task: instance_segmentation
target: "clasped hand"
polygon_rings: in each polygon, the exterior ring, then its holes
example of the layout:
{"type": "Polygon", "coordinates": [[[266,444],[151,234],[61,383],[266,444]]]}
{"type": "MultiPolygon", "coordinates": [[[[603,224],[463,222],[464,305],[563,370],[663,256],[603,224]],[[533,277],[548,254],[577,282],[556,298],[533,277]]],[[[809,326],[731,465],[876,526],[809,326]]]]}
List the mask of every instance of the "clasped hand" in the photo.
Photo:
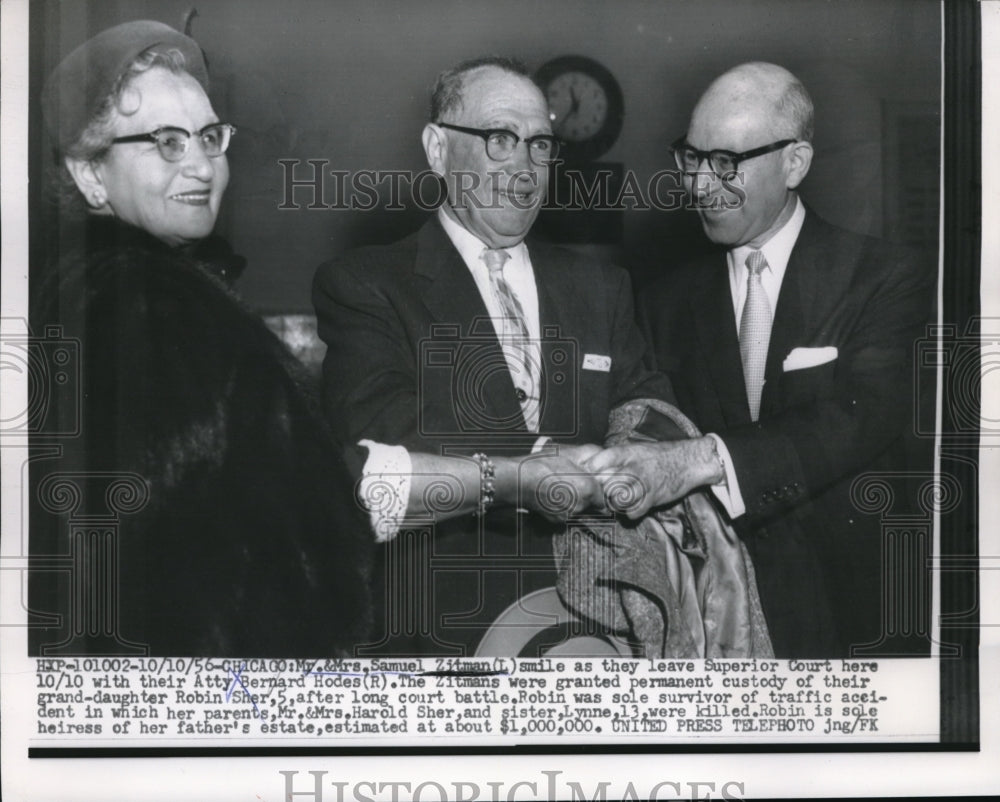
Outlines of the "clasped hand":
{"type": "Polygon", "coordinates": [[[559,446],[524,463],[521,478],[524,505],[555,521],[590,509],[607,510],[622,513],[633,519],[640,518],[653,508],[674,502],[701,486],[721,481],[724,477],[712,439],[704,437],[685,440],[650,443],[629,443],[604,449],[595,445],[575,446],[559,446]]]}

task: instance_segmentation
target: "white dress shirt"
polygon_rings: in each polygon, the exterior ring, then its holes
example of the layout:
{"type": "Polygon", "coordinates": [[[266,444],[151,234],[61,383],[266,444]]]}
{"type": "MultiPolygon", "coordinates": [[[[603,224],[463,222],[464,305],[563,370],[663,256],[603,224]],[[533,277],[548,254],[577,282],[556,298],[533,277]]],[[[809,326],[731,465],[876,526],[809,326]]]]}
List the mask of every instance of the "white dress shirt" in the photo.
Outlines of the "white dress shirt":
{"type": "Polygon", "coordinates": [[[388,445],[364,439],[358,443],[368,449],[368,456],[363,467],[363,474],[357,489],[358,500],[367,512],[377,542],[387,542],[395,537],[406,515],[412,479],[412,462],[408,449],[399,445],[388,445]]]}
{"type": "MultiPolygon", "coordinates": [[[[768,267],[761,273],[761,281],[773,315],[776,309],[780,289],[790,256],[805,218],[805,210],[801,199],[796,198],[796,209],[784,226],[759,248],[766,258],[768,267]]],[[[738,335],[743,308],[746,300],[748,270],[745,263],[748,256],[754,249],[748,246],[741,246],[728,252],[727,257],[731,292],[734,310],[735,325],[738,335]]]]}
{"type": "MultiPolygon", "coordinates": [[[[503,311],[497,303],[490,286],[489,271],[481,256],[488,246],[448,216],[441,207],[438,211],[439,219],[444,230],[470,271],[488,311],[498,335],[502,334],[500,321],[503,317],[503,311]]],[[[516,296],[521,305],[530,337],[537,341],[540,337],[540,324],[537,287],[526,243],[521,243],[503,249],[511,256],[502,269],[504,279],[516,296]]]]}
{"type": "MultiPolygon", "coordinates": [[[[761,274],[761,281],[771,309],[772,319],[776,309],[781,286],[792,250],[800,233],[805,217],[805,209],[801,199],[796,198],[796,206],[789,221],[758,249],[763,253],[767,262],[767,267],[761,274]]],[[[720,436],[710,433],[715,442],[726,473],[725,485],[714,485],[711,489],[733,519],[743,514],[746,510],[728,449],[720,436]]],[[[735,328],[738,336],[743,307],[746,300],[748,269],[745,264],[747,257],[754,249],[748,246],[741,246],[729,251],[727,255],[730,289],[733,303],[735,328]]]]}
{"type": "MultiPolygon", "coordinates": [[[[358,444],[369,449],[357,495],[368,512],[377,541],[383,542],[394,538],[406,514],[412,475],[412,462],[407,448],[378,443],[365,439],[358,444]]],[[[498,336],[502,335],[503,310],[499,307],[490,285],[489,270],[481,257],[486,245],[445,214],[442,207],[438,212],[441,225],[472,275],[498,336]]],[[[503,269],[503,277],[521,304],[528,332],[536,349],[540,347],[540,324],[537,287],[527,247],[523,242],[504,249],[510,256],[503,269]]],[[[529,396],[535,392],[541,377],[534,377],[535,385],[522,387],[529,396]]],[[[525,380],[522,375],[511,373],[516,387],[525,380]]],[[[539,450],[548,438],[539,438],[532,452],[539,450]]],[[[535,364],[540,364],[540,353],[535,353],[535,364]]]]}
{"type": "MultiPolygon", "coordinates": [[[[509,366],[510,375],[521,402],[528,431],[537,431],[540,423],[541,397],[541,366],[540,325],[537,287],[527,247],[522,243],[503,249],[510,257],[502,268],[503,279],[520,302],[528,332],[528,371],[523,369],[524,363],[517,360],[509,366]]],[[[438,213],[441,225],[469,270],[483,300],[498,338],[504,340],[504,312],[492,290],[489,269],[482,257],[488,246],[448,216],[440,206],[438,213]]]]}

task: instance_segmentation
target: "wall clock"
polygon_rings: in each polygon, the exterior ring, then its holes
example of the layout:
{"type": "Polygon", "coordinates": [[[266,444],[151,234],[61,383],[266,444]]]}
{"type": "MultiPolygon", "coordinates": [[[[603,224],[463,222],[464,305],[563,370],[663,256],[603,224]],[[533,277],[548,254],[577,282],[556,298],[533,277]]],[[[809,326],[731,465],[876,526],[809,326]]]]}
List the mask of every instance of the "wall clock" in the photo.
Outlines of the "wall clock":
{"type": "Polygon", "coordinates": [[[567,162],[579,163],[594,160],[607,151],[615,142],[621,131],[624,114],[624,103],[621,88],[612,74],[602,64],[583,56],[569,55],[556,58],[543,65],[537,72],[536,79],[545,94],[553,116],[553,131],[564,143],[562,154],[567,162]]]}

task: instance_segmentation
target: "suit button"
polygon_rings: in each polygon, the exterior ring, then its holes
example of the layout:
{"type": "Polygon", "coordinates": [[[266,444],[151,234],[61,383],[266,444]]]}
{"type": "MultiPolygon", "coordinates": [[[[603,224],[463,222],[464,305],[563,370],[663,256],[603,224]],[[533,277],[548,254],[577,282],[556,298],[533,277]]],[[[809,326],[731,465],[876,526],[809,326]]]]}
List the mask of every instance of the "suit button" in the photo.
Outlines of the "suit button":
{"type": "Polygon", "coordinates": [[[519,402],[522,403],[527,399],[527,394],[522,388],[516,388],[516,397],[519,402]]]}

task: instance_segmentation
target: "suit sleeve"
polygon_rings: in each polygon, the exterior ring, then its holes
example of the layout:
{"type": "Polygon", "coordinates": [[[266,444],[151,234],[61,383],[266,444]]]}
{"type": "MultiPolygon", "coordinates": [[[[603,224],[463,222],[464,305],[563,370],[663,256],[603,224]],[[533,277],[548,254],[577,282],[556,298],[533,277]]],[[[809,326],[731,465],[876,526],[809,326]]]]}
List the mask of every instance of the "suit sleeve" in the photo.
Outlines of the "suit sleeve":
{"type": "Polygon", "coordinates": [[[384,290],[369,278],[374,258],[362,252],[320,265],[313,282],[313,301],[317,314],[319,335],[327,346],[322,375],[324,413],[341,442],[356,443],[363,439],[404,446],[412,450],[434,450],[432,444],[423,442],[419,434],[418,370],[413,350],[397,310],[384,290]]]}
{"type": "Polygon", "coordinates": [[[649,346],[637,323],[633,292],[628,272],[619,268],[605,268],[605,281],[609,306],[612,356],[612,384],[611,409],[628,401],[645,398],[654,398],[676,405],[676,401],[670,380],[665,374],[650,369],[647,365],[652,362],[649,346]]]}
{"type": "MultiPolygon", "coordinates": [[[[917,260],[878,244],[860,266],[864,299],[846,330],[838,338],[838,356],[828,388],[760,421],[718,432],[729,449],[749,519],[768,517],[796,504],[871,463],[912,424],[914,407],[913,364],[914,347],[932,313],[933,271],[917,260]]],[[[781,381],[796,380],[784,374],[781,381]]]]}

